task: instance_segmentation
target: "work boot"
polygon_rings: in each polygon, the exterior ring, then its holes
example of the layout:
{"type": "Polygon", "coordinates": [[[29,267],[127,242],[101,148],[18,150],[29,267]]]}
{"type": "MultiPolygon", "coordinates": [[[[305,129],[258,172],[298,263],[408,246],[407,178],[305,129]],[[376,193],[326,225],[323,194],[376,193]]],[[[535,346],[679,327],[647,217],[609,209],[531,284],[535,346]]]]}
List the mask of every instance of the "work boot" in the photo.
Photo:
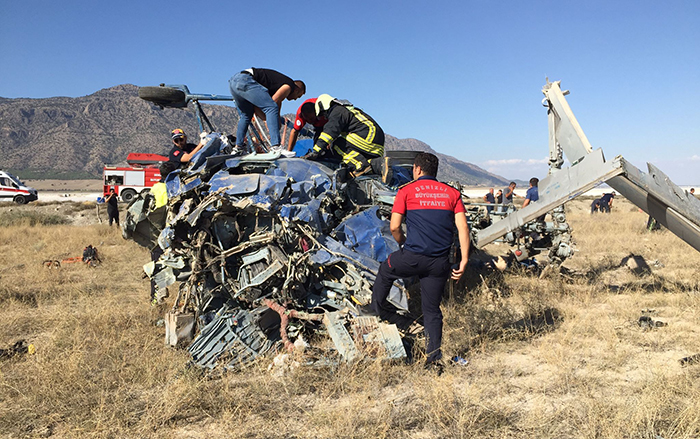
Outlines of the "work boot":
{"type": "Polygon", "coordinates": [[[432,361],[427,361],[424,366],[424,369],[429,372],[435,373],[438,376],[442,375],[444,371],[444,367],[443,363],[439,360],[436,360],[432,361]]]}
{"type": "Polygon", "coordinates": [[[356,178],[360,176],[373,173],[373,168],[370,163],[366,163],[368,164],[359,169],[356,169],[350,173],[353,178],[356,178]]]}
{"type": "Polygon", "coordinates": [[[393,174],[391,166],[391,157],[379,157],[370,160],[371,167],[374,173],[382,177],[382,182],[388,186],[393,178],[393,174]]]}
{"type": "Polygon", "coordinates": [[[392,161],[390,157],[384,157],[383,163],[382,182],[388,186],[390,185],[393,178],[392,161]]]}

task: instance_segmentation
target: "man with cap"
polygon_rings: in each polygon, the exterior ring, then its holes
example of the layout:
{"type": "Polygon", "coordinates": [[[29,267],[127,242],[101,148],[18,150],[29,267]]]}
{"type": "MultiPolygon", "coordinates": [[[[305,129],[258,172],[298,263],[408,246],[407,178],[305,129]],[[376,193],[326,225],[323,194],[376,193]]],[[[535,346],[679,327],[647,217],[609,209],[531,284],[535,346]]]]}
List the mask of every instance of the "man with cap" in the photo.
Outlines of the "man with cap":
{"type": "Polygon", "coordinates": [[[389,164],[383,164],[381,159],[384,155],[384,147],[385,137],[382,128],[365,112],[346,101],[340,101],[327,94],[322,94],[317,99],[315,106],[317,118],[325,117],[327,121],[312,150],[305,158],[311,160],[317,160],[327,151],[331,151],[339,156],[354,177],[372,172],[388,172],[390,168],[389,164]],[[373,169],[374,163],[378,164],[377,169],[373,169]],[[384,171],[380,171],[383,166],[384,171]]]}
{"type": "Polygon", "coordinates": [[[171,150],[168,157],[169,157],[168,163],[170,163],[173,170],[183,166],[191,160],[194,155],[204,146],[203,141],[196,145],[192,143],[187,143],[187,137],[184,131],[178,128],[171,131],[171,137],[174,145],[171,150]]]}
{"type": "Polygon", "coordinates": [[[237,73],[229,80],[230,90],[239,112],[240,117],[237,128],[236,141],[236,146],[243,150],[246,135],[254,114],[261,119],[266,120],[270,135],[270,143],[273,151],[281,151],[280,125],[279,121],[281,104],[285,100],[295,100],[303,96],[306,91],[306,87],[303,81],[295,80],[279,72],[270,69],[250,68],[237,73]]]}
{"type": "Polygon", "coordinates": [[[292,131],[290,135],[287,149],[292,152],[293,150],[300,132],[306,124],[311,124],[314,128],[314,144],[321,133],[321,128],[329,121],[324,117],[316,117],[315,104],[318,98],[312,98],[307,100],[298,108],[292,131]]]}

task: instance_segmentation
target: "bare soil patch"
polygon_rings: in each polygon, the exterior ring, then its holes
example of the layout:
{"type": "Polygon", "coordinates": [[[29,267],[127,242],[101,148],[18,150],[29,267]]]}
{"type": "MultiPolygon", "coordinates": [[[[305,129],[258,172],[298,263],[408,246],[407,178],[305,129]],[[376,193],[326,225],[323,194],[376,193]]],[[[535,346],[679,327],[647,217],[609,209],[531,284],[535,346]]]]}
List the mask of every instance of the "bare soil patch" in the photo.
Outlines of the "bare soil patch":
{"type": "Polygon", "coordinates": [[[87,180],[73,180],[43,179],[41,180],[24,180],[27,186],[35,188],[38,192],[45,191],[59,191],[64,192],[71,191],[100,192],[103,188],[103,183],[101,179],[87,180]]]}

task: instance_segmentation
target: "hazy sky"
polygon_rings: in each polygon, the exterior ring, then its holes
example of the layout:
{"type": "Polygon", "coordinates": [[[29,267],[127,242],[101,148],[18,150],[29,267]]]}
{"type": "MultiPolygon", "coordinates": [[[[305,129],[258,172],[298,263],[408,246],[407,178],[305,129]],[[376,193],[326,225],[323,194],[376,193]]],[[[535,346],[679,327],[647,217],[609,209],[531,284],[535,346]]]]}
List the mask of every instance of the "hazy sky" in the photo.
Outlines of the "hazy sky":
{"type": "MultiPolygon", "coordinates": [[[[420,139],[439,151],[476,164],[505,177],[525,179],[546,174],[547,122],[541,91],[546,79],[562,81],[562,88],[572,91],[567,99],[590,141],[610,158],[620,154],[644,170],[646,160],[655,163],[678,184],[700,184],[700,108],[700,1],[536,1],[360,1],[346,2],[172,1],[124,0],[119,2],[0,0],[0,97],[82,96],[117,84],[156,85],[160,83],[186,83],[193,92],[228,94],[228,79],[237,72],[250,66],[272,68],[308,83],[307,98],[326,93],[349,100],[372,115],[389,135],[420,139]]],[[[294,112],[301,101],[284,103],[282,113],[294,112]]],[[[236,132],[233,126],[219,128],[236,132]]]]}

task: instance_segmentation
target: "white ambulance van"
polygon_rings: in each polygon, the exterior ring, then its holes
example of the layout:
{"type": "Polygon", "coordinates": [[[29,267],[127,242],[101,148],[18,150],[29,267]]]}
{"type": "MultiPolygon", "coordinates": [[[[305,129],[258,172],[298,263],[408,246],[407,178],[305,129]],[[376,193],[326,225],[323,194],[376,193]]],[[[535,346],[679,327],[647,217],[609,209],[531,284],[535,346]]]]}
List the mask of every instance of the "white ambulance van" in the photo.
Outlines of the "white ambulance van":
{"type": "Polygon", "coordinates": [[[18,204],[25,204],[31,201],[34,201],[38,199],[38,195],[36,190],[30,187],[25,186],[17,177],[5,171],[0,170],[0,201],[13,201],[18,204]]]}

